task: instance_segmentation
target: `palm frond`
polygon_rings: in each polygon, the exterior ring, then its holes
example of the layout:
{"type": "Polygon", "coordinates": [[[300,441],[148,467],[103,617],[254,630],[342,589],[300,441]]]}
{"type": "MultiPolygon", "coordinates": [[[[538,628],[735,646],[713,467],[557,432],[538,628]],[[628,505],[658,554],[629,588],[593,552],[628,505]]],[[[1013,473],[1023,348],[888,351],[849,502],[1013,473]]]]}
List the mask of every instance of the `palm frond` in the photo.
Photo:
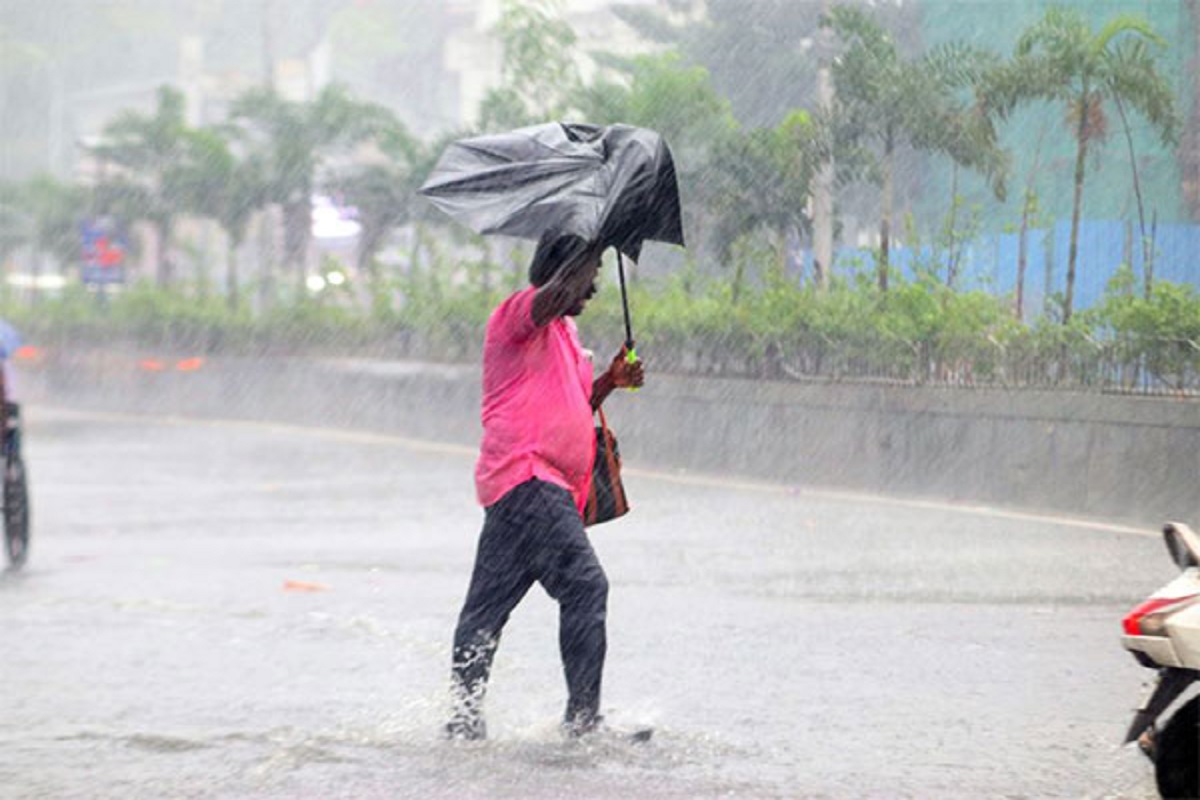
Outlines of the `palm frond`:
{"type": "Polygon", "coordinates": [[[933,47],[922,58],[923,68],[939,82],[943,87],[956,89],[972,87],[979,83],[984,75],[999,64],[999,58],[995,53],[979,49],[960,41],[953,41],[933,47]]]}
{"type": "Polygon", "coordinates": [[[1175,93],[1165,76],[1157,69],[1155,55],[1145,39],[1125,39],[1108,50],[1104,62],[1104,79],[1108,94],[1116,97],[1139,112],[1159,133],[1164,144],[1170,146],[1177,142],[1182,123],[1175,105],[1175,93]]]}
{"type": "Polygon", "coordinates": [[[1030,54],[1015,57],[992,68],[983,75],[976,89],[977,100],[987,114],[993,114],[1002,119],[1007,118],[1019,104],[1037,100],[1066,100],[1073,96],[1069,75],[1064,74],[1060,64],[1040,54],[1030,54]]]}
{"type": "Polygon", "coordinates": [[[1090,27],[1086,18],[1078,11],[1057,6],[1051,6],[1041,18],[1022,33],[1017,42],[1014,52],[1015,56],[1027,56],[1039,51],[1050,54],[1057,54],[1060,58],[1075,61],[1083,57],[1091,36],[1090,27]]]}
{"type": "Polygon", "coordinates": [[[1098,55],[1106,50],[1108,46],[1117,36],[1127,33],[1133,33],[1156,44],[1164,45],[1165,41],[1154,31],[1149,22],[1140,16],[1129,14],[1120,14],[1109,21],[1092,40],[1091,45],[1094,54],[1098,55]]]}

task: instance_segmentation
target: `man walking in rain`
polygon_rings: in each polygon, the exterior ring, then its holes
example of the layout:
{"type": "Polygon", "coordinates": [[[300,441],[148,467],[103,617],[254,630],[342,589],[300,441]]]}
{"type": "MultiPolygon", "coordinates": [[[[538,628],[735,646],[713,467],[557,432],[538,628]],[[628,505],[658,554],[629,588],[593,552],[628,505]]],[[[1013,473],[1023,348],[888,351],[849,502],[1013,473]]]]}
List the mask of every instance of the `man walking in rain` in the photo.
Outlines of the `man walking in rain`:
{"type": "Polygon", "coordinates": [[[455,634],[452,671],[454,710],[446,732],[451,738],[480,739],[487,737],[482,707],[491,664],[502,630],[510,614],[536,580],[560,606],[559,643],[568,692],[563,728],[569,736],[591,733],[598,727],[601,681],[606,649],[607,579],[585,532],[582,513],[588,497],[595,446],[593,414],[616,387],[641,387],[645,376],[641,362],[627,363],[623,350],[594,382],[592,365],[580,344],[574,320],[594,295],[603,248],[574,236],[543,236],[530,267],[530,286],[511,295],[494,310],[487,325],[483,356],[482,447],[476,467],[477,497],[486,510],[472,576],[455,634]]]}

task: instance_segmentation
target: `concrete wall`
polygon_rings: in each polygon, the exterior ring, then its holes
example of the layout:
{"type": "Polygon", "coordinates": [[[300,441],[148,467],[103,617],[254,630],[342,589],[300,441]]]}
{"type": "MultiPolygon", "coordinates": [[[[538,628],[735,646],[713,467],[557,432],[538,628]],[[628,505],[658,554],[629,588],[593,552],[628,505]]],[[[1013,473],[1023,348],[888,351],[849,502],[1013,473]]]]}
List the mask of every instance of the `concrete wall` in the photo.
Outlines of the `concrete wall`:
{"type": "MultiPolygon", "coordinates": [[[[628,465],[738,475],[792,484],[840,488],[1079,514],[1150,525],[1171,517],[1200,522],[1200,400],[1045,392],[919,388],[852,384],[801,384],[650,375],[650,385],[636,394],[619,392],[605,406],[628,465]]],[[[478,441],[479,374],[476,368],[399,362],[218,359],[193,372],[144,370],[127,354],[89,354],[42,365],[22,375],[26,402],[116,411],[254,419],[382,431],[474,446],[478,441]]]]}

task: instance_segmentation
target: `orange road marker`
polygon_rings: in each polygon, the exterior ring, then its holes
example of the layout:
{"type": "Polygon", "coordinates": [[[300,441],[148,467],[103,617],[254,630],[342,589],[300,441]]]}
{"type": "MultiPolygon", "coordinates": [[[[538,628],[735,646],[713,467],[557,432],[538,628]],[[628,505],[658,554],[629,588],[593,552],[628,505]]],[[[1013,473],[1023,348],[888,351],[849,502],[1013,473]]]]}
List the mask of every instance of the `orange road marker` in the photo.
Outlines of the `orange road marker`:
{"type": "Polygon", "coordinates": [[[283,588],[284,591],[302,592],[319,592],[329,590],[329,586],[321,583],[288,579],[284,581],[283,588]]]}

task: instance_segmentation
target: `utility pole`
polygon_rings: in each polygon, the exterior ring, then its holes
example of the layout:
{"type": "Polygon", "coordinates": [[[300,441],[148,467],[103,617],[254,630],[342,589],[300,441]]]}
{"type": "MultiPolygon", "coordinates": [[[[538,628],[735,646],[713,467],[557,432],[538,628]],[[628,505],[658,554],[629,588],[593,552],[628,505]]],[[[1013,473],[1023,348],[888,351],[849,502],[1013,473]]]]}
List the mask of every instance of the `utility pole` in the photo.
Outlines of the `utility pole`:
{"type": "MultiPolygon", "coordinates": [[[[826,129],[828,150],[814,177],[812,192],[813,226],[813,277],[818,287],[827,287],[833,261],[833,216],[834,212],[833,191],[835,168],[833,157],[833,144],[831,132],[826,129]]],[[[830,65],[832,57],[832,32],[827,26],[820,26],[817,33],[815,55],[818,60],[817,95],[819,113],[826,120],[831,119],[834,96],[830,65]]],[[[821,12],[823,18],[830,10],[830,0],[822,0],[821,12]]]]}

